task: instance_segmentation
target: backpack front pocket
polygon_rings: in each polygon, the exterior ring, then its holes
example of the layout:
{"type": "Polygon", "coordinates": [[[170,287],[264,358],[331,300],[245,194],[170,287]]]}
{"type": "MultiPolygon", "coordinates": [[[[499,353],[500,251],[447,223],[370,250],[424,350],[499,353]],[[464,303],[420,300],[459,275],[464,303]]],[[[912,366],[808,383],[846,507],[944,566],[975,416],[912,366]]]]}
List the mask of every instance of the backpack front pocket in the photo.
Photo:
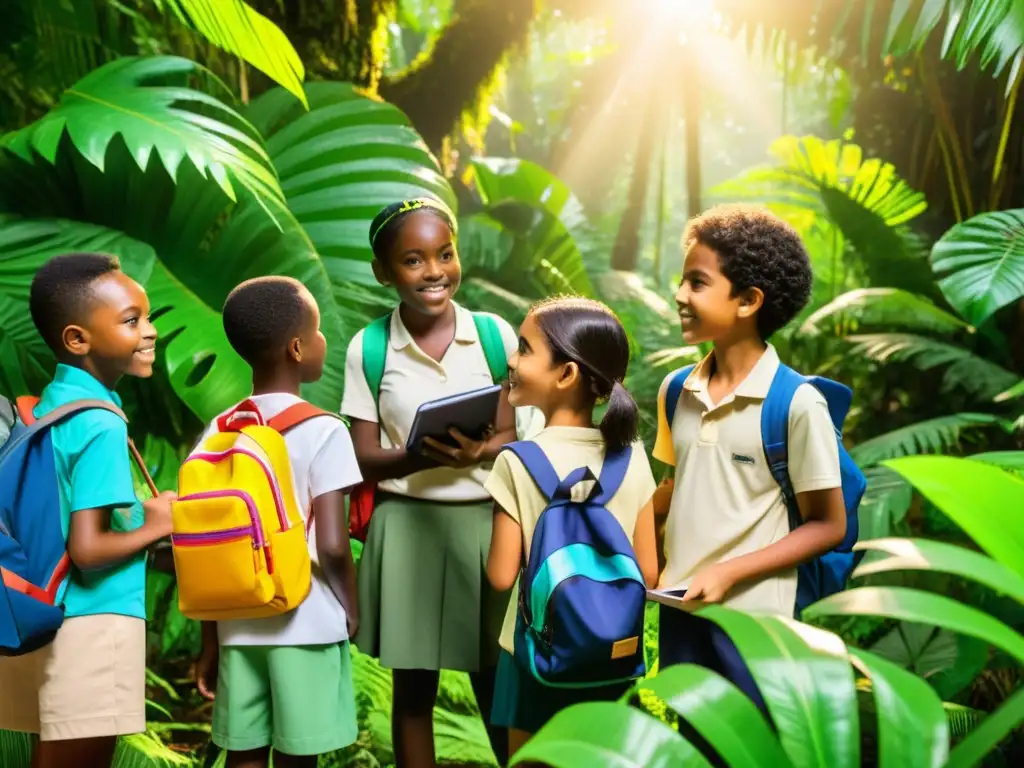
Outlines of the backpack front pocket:
{"type": "Polygon", "coordinates": [[[180,497],[173,505],[174,527],[177,532],[171,536],[178,586],[180,610],[189,618],[243,618],[264,615],[275,594],[274,563],[269,544],[265,540],[258,512],[251,497],[243,491],[219,490],[180,497]]]}

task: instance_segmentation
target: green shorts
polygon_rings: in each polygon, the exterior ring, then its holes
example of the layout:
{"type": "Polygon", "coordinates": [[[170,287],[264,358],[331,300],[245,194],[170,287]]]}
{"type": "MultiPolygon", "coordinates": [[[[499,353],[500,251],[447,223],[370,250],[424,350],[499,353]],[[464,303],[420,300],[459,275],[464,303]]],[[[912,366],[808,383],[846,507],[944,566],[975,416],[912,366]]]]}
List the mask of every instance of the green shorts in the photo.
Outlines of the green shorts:
{"type": "Polygon", "coordinates": [[[220,648],[217,690],[212,722],[212,742],[230,751],[243,751],[269,746],[288,755],[317,755],[343,748],[354,742],[358,734],[348,641],[339,644],[308,646],[229,646],[220,648]]]}

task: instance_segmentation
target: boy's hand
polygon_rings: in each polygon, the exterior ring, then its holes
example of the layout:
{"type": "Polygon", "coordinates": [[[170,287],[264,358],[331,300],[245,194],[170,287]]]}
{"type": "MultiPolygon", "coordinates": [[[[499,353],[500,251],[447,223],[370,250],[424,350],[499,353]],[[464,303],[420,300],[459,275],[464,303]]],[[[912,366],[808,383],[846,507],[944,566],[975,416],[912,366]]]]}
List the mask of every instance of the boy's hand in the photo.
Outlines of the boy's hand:
{"type": "Polygon", "coordinates": [[[732,568],[728,562],[724,562],[713,565],[698,572],[692,580],[681,601],[699,600],[705,603],[721,603],[733,588],[737,581],[732,568]]]}
{"type": "Polygon", "coordinates": [[[172,530],[171,503],[178,497],[174,491],[164,491],[157,496],[145,501],[143,505],[145,516],[145,526],[149,529],[160,539],[170,535],[172,530]]]}
{"type": "Polygon", "coordinates": [[[458,443],[458,447],[452,447],[430,437],[424,437],[421,452],[425,455],[446,466],[454,468],[467,468],[480,463],[487,443],[493,433],[493,429],[489,428],[481,441],[474,441],[453,427],[449,431],[450,436],[458,443]]]}
{"type": "Polygon", "coordinates": [[[219,658],[219,648],[214,644],[212,648],[204,647],[193,668],[198,691],[205,698],[211,701],[215,699],[216,693],[219,658]]]}

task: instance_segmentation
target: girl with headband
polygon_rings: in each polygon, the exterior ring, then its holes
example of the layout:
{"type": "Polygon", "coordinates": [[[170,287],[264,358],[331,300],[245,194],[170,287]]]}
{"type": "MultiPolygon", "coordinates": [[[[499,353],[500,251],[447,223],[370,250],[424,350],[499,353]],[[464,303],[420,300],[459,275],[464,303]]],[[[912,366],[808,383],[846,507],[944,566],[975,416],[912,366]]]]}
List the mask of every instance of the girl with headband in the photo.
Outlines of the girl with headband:
{"type": "MultiPolygon", "coordinates": [[[[457,223],[449,208],[431,199],[401,201],[380,211],[370,228],[374,275],[381,284],[394,288],[400,303],[389,316],[359,332],[348,346],[342,413],[351,419],[354,447],[364,479],[375,486],[373,509],[358,574],[361,621],[355,644],[393,671],[392,731],[397,768],[435,766],[432,716],[441,668],[468,671],[485,721],[489,724],[499,633],[509,594],[491,590],[484,571],[492,528],[492,501],[484,486],[490,467],[503,445],[516,439],[515,416],[505,383],[491,436],[477,442],[455,431],[452,445],[427,438],[419,455],[404,448],[418,407],[425,402],[487,386],[507,378],[507,360],[517,349],[518,335],[506,321],[491,314],[470,312],[453,301],[462,277],[456,245],[457,223]]],[[[502,764],[507,758],[503,730],[489,728],[496,755],[502,764]]]]}

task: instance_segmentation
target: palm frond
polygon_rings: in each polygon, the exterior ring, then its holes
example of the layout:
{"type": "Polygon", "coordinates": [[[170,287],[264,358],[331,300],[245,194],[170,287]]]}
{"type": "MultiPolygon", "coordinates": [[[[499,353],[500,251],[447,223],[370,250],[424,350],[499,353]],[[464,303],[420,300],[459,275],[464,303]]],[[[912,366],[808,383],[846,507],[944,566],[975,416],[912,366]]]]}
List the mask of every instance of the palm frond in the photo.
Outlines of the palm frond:
{"type": "Polygon", "coordinates": [[[862,467],[868,467],[889,459],[925,453],[940,453],[958,446],[964,430],[997,426],[1009,432],[1011,426],[994,415],[981,413],[959,413],[952,415],[934,418],[903,427],[865,441],[854,447],[850,452],[852,458],[862,467]]]}
{"type": "Polygon", "coordinates": [[[947,392],[959,389],[978,399],[989,401],[1021,380],[1016,374],[960,346],[914,334],[900,333],[850,335],[846,339],[854,345],[853,352],[879,362],[908,362],[924,372],[939,367],[947,366],[943,379],[942,391],[947,392]]]}
{"type": "Polygon", "coordinates": [[[967,322],[937,306],[927,297],[894,288],[863,288],[846,292],[817,310],[805,320],[800,329],[803,334],[818,334],[827,329],[834,331],[836,335],[844,336],[864,326],[893,327],[916,331],[946,334],[973,329],[967,322]]]}
{"type": "Polygon", "coordinates": [[[841,140],[826,141],[814,136],[784,136],[773,143],[769,151],[778,159],[774,165],[756,167],[716,186],[710,194],[726,199],[764,202],[812,241],[831,244],[829,252],[817,260],[816,274],[830,283],[834,292],[863,284],[886,285],[923,293],[935,292],[922,240],[906,225],[928,208],[925,198],[899,177],[892,164],[864,156],[860,146],[841,140]],[[847,250],[858,257],[845,259],[840,272],[835,263],[847,250]]]}

